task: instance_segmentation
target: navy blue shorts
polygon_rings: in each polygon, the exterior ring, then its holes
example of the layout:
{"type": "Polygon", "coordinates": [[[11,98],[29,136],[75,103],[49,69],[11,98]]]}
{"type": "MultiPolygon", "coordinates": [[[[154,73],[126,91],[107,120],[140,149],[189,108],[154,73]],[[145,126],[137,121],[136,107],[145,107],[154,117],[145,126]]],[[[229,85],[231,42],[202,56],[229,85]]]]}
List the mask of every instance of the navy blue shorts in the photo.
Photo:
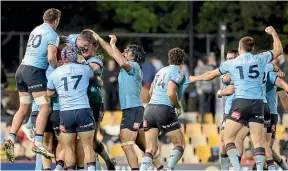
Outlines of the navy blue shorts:
{"type": "MultiPolygon", "coordinates": [[[[55,110],[57,111],[53,111],[49,116],[45,130],[45,132],[51,132],[55,134],[56,135],[58,135],[60,132],[59,127],[60,123],[59,114],[59,110],[55,110]]],[[[36,128],[36,122],[38,114],[38,111],[32,111],[31,116],[31,120],[34,128],[36,128]]]]}
{"type": "Polygon", "coordinates": [[[239,123],[245,126],[246,125],[250,123],[248,122],[254,122],[262,124],[264,124],[264,111],[265,107],[262,99],[246,99],[238,98],[233,100],[231,108],[229,115],[227,115],[226,119],[229,119],[239,123]]]}
{"type": "Polygon", "coordinates": [[[271,116],[268,103],[264,103],[264,128],[272,127],[271,126],[271,116]]]}
{"type": "Polygon", "coordinates": [[[147,131],[152,128],[158,128],[158,129],[161,133],[165,135],[167,133],[181,128],[181,125],[176,114],[174,109],[171,107],[167,105],[159,104],[148,104],[145,110],[143,125],[144,125],[144,130],[147,131]]]}
{"type": "Polygon", "coordinates": [[[139,107],[135,107],[122,110],[122,119],[120,129],[124,129],[126,128],[132,131],[137,131],[142,128],[143,128],[143,123],[144,107],[142,106],[137,106],[139,107]]]}
{"type": "Polygon", "coordinates": [[[64,133],[71,133],[84,132],[91,131],[96,129],[96,125],[92,110],[91,108],[85,108],[83,109],[70,110],[64,111],[60,111],[59,115],[60,117],[60,131],[64,133]]]}
{"type": "Polygon", "coordinates": [[[15,75],[17,88],[19,92],[28,92],[32,93],[33,92],[37,92],[46,91],[47,85],[46,70],[38,68],[32,66],[24,65],[20,65],[17,70],[15,75]]]}

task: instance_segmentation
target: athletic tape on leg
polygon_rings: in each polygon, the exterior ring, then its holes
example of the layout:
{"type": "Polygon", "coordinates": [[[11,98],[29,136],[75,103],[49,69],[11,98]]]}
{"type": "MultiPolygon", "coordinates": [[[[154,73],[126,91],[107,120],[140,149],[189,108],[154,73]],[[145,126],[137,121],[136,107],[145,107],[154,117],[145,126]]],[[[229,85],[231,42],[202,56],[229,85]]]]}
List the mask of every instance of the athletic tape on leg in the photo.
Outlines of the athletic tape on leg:
{"type": "Polygon", "coordinates": [[[33,100],[31,96],[21,96],[20,99],[20,103],[25,104],[31,104],[33,100]]]}
{"type": "Polygon", "coordinates": [[[50,103],[50,99],[47,95],[43,95],[45,96],[42,96],[34,98],[35,102],[38,106],[41,105],[45,104],[50,103]]]}
{"type": "Polygon", "coordinates": [[[122,148],[123,146],[132,145],[134,144],[134,141],[130,141],[122,143],[121,144],[122,148]]]}

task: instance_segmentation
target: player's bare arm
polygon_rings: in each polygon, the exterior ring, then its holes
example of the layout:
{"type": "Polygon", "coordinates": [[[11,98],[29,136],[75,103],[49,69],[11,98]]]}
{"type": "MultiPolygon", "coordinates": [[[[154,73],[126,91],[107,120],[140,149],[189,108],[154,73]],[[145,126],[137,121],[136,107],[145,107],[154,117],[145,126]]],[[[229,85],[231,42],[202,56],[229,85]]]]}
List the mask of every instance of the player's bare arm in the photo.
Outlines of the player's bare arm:
{"type": "Polygon", "coordinates": [[[113,52],[112,48],[109,43],[104,40],[96,33],[92,30],[88,29],[85,30],[92,32],[93,33],[93,37],[97,40],[106,52],[107,52],[111,57],[113,52]]]}
{"type": "Polygon", "coordinates": [[[112,52],[113,50],[112,56],[119,65],[119,66],[127,71],[129,71],[133,68],[132,67],[124,57],[117,47],[116,46],[117,39],[115,35],[109,35],[110,39],[110,44],[112,48],[112,52]]]}
{"type": "Polygon", "coordinates": [[[235,92],[235,88],[234,85],[229,85],[229,86],[222,90],[219,90],[217,93],[218,97],[227,96],[231,95],[235,92]]]}
{"type": "Polygon", "coordinates": [[[228,73],[224,75],[222,79],[222,81],[224,84],[232,82],[231,81],[231,75],[228,73]]]}
{"type": "Polygon", "coordinates": [[[57,68],[57,47],[53,45],[48,45],[48,56],[47,54],[48,58],[48,62],[53,68],[57,68]]]}
{"type": "Polygon", "coordinates": [[[221,74],[219,70],[219,68],[216,69],[211,71],[209,71],[201,75],[197,76],[190,76],[189,79],[190,82],[205,81],[213,80],[214,79],[220,76],[221,76],[221,74]]]}
{"type": "Polygon", "coordinates": [[[273,27],[271,26],[270,26],[266,28],[265,31],[267,33],[272,36],[273,40],[273,51],[272,49],[273,57],[274,59],[279,57],[279,56],[283,54],[283,48],[281,42],[277,33],[273,27]]]}
{"type": "Polygon", "coordinates": [[[152,97],[153,89],[153,84],[152,84],[149,90],[149,94],[151,98],[152,97]]]}
{"type": "Polygon", "coordinates": [[[288,111],[288,98],[287,93],[283,90],[281,91],[280,91],[277,93],[281,101],[282,105],[286,112],[288,111]]]}
{"type": "Polygon", "coordinates": [[[47,96],[50,97],[54,96],[56,93],[56,91],[55,90],[47,89],[47,96]]]}
{"type": "Polygon", "coordinates": [[[278,77],[277,78],[275,82],[275,85],[278,87],[284,89],[287,93],[288,91],[288,84],[282,79],[278,77]]]}
{"type": "Polygon", "coordinates": [[[167,94],[171,103],[175,108],[179,108],[181,107],[178,100],[177,90],[178,88],[176,84],[174,82],[170,81],[168,84],[167,94]]]}

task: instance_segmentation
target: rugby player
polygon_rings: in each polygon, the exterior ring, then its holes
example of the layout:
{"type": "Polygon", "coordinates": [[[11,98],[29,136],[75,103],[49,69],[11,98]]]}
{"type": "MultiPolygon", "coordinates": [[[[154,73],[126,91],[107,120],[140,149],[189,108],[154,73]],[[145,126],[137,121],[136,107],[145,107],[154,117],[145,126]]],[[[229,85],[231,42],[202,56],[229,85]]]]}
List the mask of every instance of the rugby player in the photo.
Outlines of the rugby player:
{"type": "MultiPolygon", "coordinates": [[[[44,137],[44,147],[48,149],[49,152],[52,152],[53,145],[55,146],[58,145],[58,150],[55,152],[56,156],[56,169],[54,170],[59,170],[63,169],[64,165],[64,148],[61,140],[59,128],[59,110],[60,110],[58,101],[58,97],[56,96],[51,99],[52,112],[49,117],[47,125],[45,130],[44,137]],[[55,142],[55,136],[57,140],[55,142]],[[56,142],[57,144],[52,144],[56,142]]],[[[28,122],[22,126],[22,129],[25,134],[30,141],[33,142],[34,140],[34,132],[36,124],[36,120],[38,112],[39,112],[39,108],[33,100],[32,107],[32,111],[29,118],[28,122]]],[[[63,63],[61,59],[61,51],[67,44],[65,43],[66,39],[66,37],[60,36],[59,47],[58,45],[57,54],[58,66],[61,66],[63,63]]],[[[35,170],[41,170],[42,168],[42,158],[40,154],[36,154],[36,163],[35,170]]],[[[47,170],[48,169],[52,170],[51,169],[51,161],[52,160],[43,158],[43,168],[47,170]]],[[[50,65],[46,71],[46,77],[48,77],[50,73],[54,70],[50,65]]]]}
{"type": "Polygon", "coordinates": [[[180,160],[184,152],[185,146],[185,142],[183,133],[181,130],[181,125],[179,121],[178,122],[178,117],[181,113],[181,109],[180,100],[183,93],[185,89],[189,85],[188,78],[186,78],[182,69],[184,62],[185,53],[182,49],[174,48],[168,51],[168,60],[169,66],[163,68],[157,73],[155,77],[152,85],[150,89],[150,93],[151,99],[145,110],[144,119],[144,124],[145,134],[147,146],[145,153],[142,159],[140,170],[143,171],[147,171],[152,162],[153,158],[156,154],[158,149],[158,143],[157,141],[159,133],[167,136],[173,144],[174,148],[171,152],[169,161],[166,169],[172,169],[172,171],[179,160],[180,160]]]}
{"type": "MultiPolygon", "coordinates": [[[[236,136],[235,141],[235,145],[238,151],[238,154],[239,162],[241,162],[241,160],[243,153],[243,142],[245,138],[249,133],[249,128],[247,123],[245,123],[245,126],[240,129],[236,136]]],[[[279,71],[280,75],[282,73],[277,66],[274,66],[270,63],[266,65],[263,81],[262,87],[263,86],[262,92],[263,90],[263,94],[266,94],[266,90],[267,74],[269,72],[275,71],[279,71]]],[[[274,163],[272,161],[272,152],[270,148],[265,143],[265,148],[267,164],[271,165],[270,166],[270,170],[273,170],[273,166],[275,171],[274,163]]],[[[265,119],[266,117],[270,115],[269,110],[268,101],[267,103],[266,97],[263,101],[265,106],[264,107],[264,127],[266,128],[268,127],[267,120],[269,119],[265,119]]],[[[234,86],[230,84],[229,88],[225,89],[224,95],[227,95],[234,94],[234,86]]],[[[227,81],[227,80],[231,81],[231,79],[230,75],[225,76],[222,80],[227,81]]],[[[223,95],[223,92],[219,91],[221,92],[217,93],[223,95]]],[[[267,131],[265,130],[264,130],[265,132],[267,131]]]]}
{"type": "Polygon", "coordinates": [[[61,12],[57,9],[52,8],[45,11],[43,18],[44,23],[33,30],[30,34],[26,49],[25,55],[20,66],[17,69],[15,77],[20,100],[20,106],[13,119],[12,125],[9,136],[4,145],[4,149],[8,160],[12,162],[15,160],[14,153],[14,145],[17,133],[21,126],[26,115],[28,114],[29,106],[32,102],[31,93],[35,101],[35,102],[40,108],[36,124],[36,132],[34,144],[32,148],[33,152],[41,154],[49,158],[54,157],[54,155],[48,152],[44,147],[42,143],[43,139],[43,136],[49,114],[49,109],[50,101],[46,94],[47,80],[45,72],[48,66],[47,64],[51,65],[51,67],[56,68],[57,66],[57,49],[59,42],[59,37],[55,31],[60,21],[61,12]]]}
{"type": "MultiPolygon", "coordinates": [[[[221,80],[223,85],[223,89],[218,91],[217,94],[220,99],[223,96],[225,96],[225,107],[223,117],[222,125],[220,134],[221,138],[221,151],[220,158],[221,170],[229,170],[229,160],[228,156],[226,152],[223,134],[225,126],[226,115],[228,115],[231,108],[232,102],[234,98],[234,93],[232,94],[229,93],[226,97],[227,92],[226,88],[229,90],[233,83],[230,82],[232,81],[226,82],[224,82],[222,78],[221,80]]],[[[232,60],[235,58],[236,58],[238,51],[236,50],[230,50],[232,51],[228,51],[226,56],[226,60],[232,60]]],[[[221,77],[223,78],[225,75],[221,77]]]]}
{"type": "MultiPolygon", "coordinates": [[[[108,53],[112,57],[114,58],[121,68],[118,78],[120,104],[122,112],[122,120],[120,128],[120,135],[121,145],[126,155],[129,164],[132,170],[139,170],[137,154],[133,146],[134,142],[143,152],[147,149],[146,148],[145,136],[143,126],[143,120],[144,108],[140,98],[141,92],[141,85],[143,74],[140,67],[139,63],[143,62],[145,53],[142,47],[134,44],[129,44],[126,48],[122,54],[115,45],[117,40],[116,36],[110,34],[110,45],[97,34],[94,31],[90,30],[93,33],[94,37],[108,53]]],[[[163,167],[160,163],[158,155],[153,162],[157,169],[162,169],[163,167]]]]}
{"type": "Polygon", "coordinates": [[[239,42],[238,52],[240,56],[232,61],[227,61],[222,64],[221,67],[215,70],[207,72],[199,76],[190,76],[190,81],[193,82],[204,80],[211,80],[226,73],[230,73],[235,87],[235,100],[233,100],[232,106],[226,121],[224,132],[224,140],[230,161],[235,169],[240,169],[240,164],[237,155],[237,150],[234,141],[238,131],[242,128],[242,125],[248,122],[252,141],[256,151],[254,153],[257,166],[257,170],[262,170],[265,162],[265,147],[264,149],[265,142],[263,138],[264,132],[264,107],[263,100],[266,98],[262,91],[263,87],[261,83],[263,80],[266,64],[279,56],[283,53],[283,48],[277,33],[271,25],[264,30],[273,37],[273,50],[254,55],[250,53],[254,50],[254,39],[250,37],[243,37],[239,42]]]}
{"type": "Polygon", "coordinates": [[[95,155],[93,151],[93,143],[94,131],[96,126],[92,111],[90,107],[87,92],[88,87],[90,80],[94,78],[93,72],[89,66],[84,65],[80,64],[76,64],[77,60],[77,57],[79,53],[76,47],[72,46],[67,46],[62,50],[61,55],[64,64],[56,69],[49,75],[47,84],[48,92],[47,94],[50,96],[55,95],[56,91],[59,96],[60,110],[59,114],[60,120],[60,124],[61,136],[63,139],[65,150],[65,163],[67,167],[67,170],[72,169],[76,169],[75,151],[74,151],[76,139],[76,135],[78,134],[82,143],[84,152],[84,158],[87,164],[89,170],[95,170],[95,155]]]}
{"type": "MultiPolygon", "coordinates": [[[[98,55],[95,54],[99,46],[99,44],[94,38],[91,32],[87,30],[83,30],[80,34],[73,34],[68,36],[67,42],[78,48],[82,50],[83,55],[87,64],[91,67],[98,79],[97,85],[95,83],[91,82],[88,88],[88,96],[90,105],[92,110],[93,110],[94,118],[96,122],[96,126],[94,138],[94,149],[95,153],[99,154],[104,160],[108,170],[115,170],[115,161],[111,159],[106,151],[102,142],[97,139],[97,134],[99,130],[100,123],[104,116],[104,110],[103,97],[101,91],[102,83],[101,79],[99,79],[102,75],[103,71],[103,59],[98,55]]],[[[79,154],[82,153],[77,153],[77,158],[83,159],[79,154]]]]}

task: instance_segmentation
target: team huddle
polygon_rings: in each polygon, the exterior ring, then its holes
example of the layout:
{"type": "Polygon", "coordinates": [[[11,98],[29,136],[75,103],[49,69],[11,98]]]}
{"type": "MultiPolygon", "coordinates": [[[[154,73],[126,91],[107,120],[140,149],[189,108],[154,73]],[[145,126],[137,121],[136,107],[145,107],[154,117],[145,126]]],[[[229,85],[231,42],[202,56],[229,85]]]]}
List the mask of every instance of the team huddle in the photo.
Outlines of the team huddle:
{"type": "Polygon", "coordinates": [[[20,99],[20,107],[14,117],[9,136],[4,146],[7,159],[14,163],[14,144],[16,140],[16,135],[29,111],[30,106],[32,103],[32,111],[28,122],[22,126],[22,130],[33,144],[32,151],[37,154],[35,170],[51,170],[51,159],[56,158],[56,170],[84,170],[85,162],[88,170],[101,170],[98,158],[98,154],[103,158],[108,170],[115,170],[115,161],[109,157],[102,143],[97,140],[97,133],[104,114],[102,92],[103,82],[101,78],[103,71],[103,56],[95,54],[100,45],[121,67],[118,79],[120,104],[122,112],[122,120],[120,128],[120,135],[121,145],[131,169],[145,171],[153,164],[158,170],[173,170],[185,151],[185,140],[178,117],[181,113],[181,105],[179,101],[185,89],[190,83],[198,81],[211,80],[222,75],[222,81],[226,88],[218,91],[218,97],[226,96],[225,111],[225,118],[222,129],[222,146],[221,162],[222,170],[229,170],[229,163],[236,169],[241,169],[238,157],[242,155],[243,147],[236,145],[235,141],[243,142],[244,138],[249,134],[254,147],[257,170],[262,170],[266,162],[269,170],[275,170],[274,161],[286,171],[288,165],[271,149],[275,135],[275,126],[277,122],[277,90],[285,102],[288,85],[280,78],[284,75],[275,64],[276,58],[281,55],[283,51],[281,43],[273,27],[267,27],[265,31],[273,37],[273,50],[253,55],[254,41],[252,37],[245,37],[240,40],[238,51],[231,51],[227,53],[227,60],[220,68],[202,75],[186,77],[182,69],[185,57],[185,53],[182,49],[174,48],[168,51],[168,60],[169,66],[162,68],[156,75],[149,92],[151,99],[145,110],[140,98],[143,74],[140,66],[145,58],[145,52],[141,46],[134,44],[129,44],[122,54],[116,46],[117,38],[111,34],[109,44],[92,30],[86,29],[79,34],[73,34],[59,37],[55,31],[60,21],[61,14],[59,10],[52,8],[44,12],[43,19],[44,23],[33,30],[30,35],[27,46],[25,55],[16,73],[16,81],[20,99]],[[159,157],[158,134],[163,134],[169,138],[174,145],[167,166],[161,165],[159,157]],[[140,167],[139,168],[137,155],[134,148],[135,143],[144,153],[140,167]],[[242,138],[237,138],[240,133],[242,138]]]}

